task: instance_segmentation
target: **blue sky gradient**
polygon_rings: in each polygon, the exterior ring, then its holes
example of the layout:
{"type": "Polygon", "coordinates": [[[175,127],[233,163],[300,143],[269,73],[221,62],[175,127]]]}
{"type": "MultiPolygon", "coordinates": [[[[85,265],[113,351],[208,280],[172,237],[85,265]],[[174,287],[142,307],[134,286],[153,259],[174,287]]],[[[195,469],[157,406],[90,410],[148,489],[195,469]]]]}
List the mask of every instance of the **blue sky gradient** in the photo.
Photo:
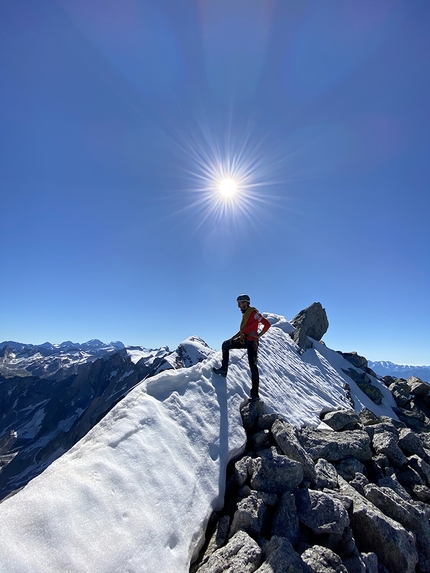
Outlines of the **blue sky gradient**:
{"type": "Polygon", "coordinates": [[[215,348],[237,331],[240,318],[235,296],[246,291],[258,309],[291,317],[316,300],[323,303],[331,325],[324,339],[331,348],[358,352],[370,359],[415,364],[430,364],[429,336],[430,248],[429,232],[430,118],[430,5],[426,0],[388,1],[162,0],[4,0],[0,5],[0,236],[2,245],[0,339],[36,343],[97,338],[153,347],[176,344],[196,333],[215,348]],[[240,188],[235,200],[222,202],[216,189],[219,178],[233,172],[240,188]]]}

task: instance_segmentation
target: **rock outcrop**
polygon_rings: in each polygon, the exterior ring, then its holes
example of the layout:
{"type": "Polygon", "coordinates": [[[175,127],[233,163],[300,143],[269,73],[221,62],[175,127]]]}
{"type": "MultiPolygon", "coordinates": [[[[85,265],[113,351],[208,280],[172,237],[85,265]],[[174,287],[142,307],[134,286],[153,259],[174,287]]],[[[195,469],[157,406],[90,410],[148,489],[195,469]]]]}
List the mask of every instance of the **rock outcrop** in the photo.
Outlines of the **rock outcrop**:
{"type": "Polygon", "coordinates": [[[294,333],[291,335],[293,339],[302,351],[312,347],[312,343],[308,337],[312,338],[315,340],[320,341],[325,333],[327,332],[329,325],[327,315],[325,310],[319,302],[316,302],[298,313],[290,322],[295,329],[294,333]]]}
{"type": "MultiPolygon", "coordinates": [[[[359,414],[350,409],[323,414],[322,419],[332,430],[307,428],[297,429],[275,414],[265,414],[263,402],[249,402],[241,411],[248,438],[246,450],[241,458],[235,460],[229,469],[224,509],[213,516],[208,533],[208,542],[191,568],[191,573],[284,573],[288,572],[319,573],[430,573],[430,434],[418,431],[388,417],[378,417],[365,409],[359,414]]],[[[419,383],[412,386],[424,392],[419,383]]]]}

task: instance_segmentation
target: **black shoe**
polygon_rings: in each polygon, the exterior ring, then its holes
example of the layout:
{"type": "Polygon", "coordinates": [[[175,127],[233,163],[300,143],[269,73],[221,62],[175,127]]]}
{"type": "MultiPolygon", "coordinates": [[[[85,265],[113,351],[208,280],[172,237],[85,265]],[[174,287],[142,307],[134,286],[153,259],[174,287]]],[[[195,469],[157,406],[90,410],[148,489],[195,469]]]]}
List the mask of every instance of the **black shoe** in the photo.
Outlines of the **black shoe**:
{"type": "Polygon", "coordinates": [[[250,401],[255,401],[259,400],[259,395],[257,394],[251,394],[250,401]]]}
{"type": "Polygon", "coordinates": [[[227,370],[225,370],[221,368],[214,368],[212,369],[214,373],[223,377],[226,377],[227,375],[227,370]]]}

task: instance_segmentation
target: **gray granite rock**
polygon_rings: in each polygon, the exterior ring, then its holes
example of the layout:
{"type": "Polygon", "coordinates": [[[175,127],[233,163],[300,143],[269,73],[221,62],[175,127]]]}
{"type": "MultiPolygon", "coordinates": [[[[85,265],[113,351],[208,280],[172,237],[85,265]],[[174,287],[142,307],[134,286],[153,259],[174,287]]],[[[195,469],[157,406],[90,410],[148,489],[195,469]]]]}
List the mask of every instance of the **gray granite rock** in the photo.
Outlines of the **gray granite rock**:
{"type": "Polygon", "coordinates": [[[299,521],[308,527],[316,534],[331,533],[342,534],[344,530],[349,524],[349,519],[348,514],[341,502],[327,493],[316,490],[298,489],[295,492],[297,511],[299,521]]]}
{"type": "Polygon", "coordinates": [[[261,563],[262,557],[262,551],[258,544],[244,531],[239,531],[229,540],[228,544],[215,551],[206,562],[201,564],[197,570],[198,573],[253,573],[257,570],[261,563]]]}

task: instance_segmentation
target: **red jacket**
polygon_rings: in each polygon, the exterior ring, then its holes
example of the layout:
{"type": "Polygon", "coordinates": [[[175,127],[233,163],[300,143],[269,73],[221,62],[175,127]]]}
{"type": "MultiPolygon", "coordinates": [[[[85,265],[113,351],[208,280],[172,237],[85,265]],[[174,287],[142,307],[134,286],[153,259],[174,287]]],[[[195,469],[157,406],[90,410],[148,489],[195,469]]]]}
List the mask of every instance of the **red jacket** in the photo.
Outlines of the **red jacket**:
{"type": "Polygon", "coordinates": [[[258,328],[261,323],[263,327],[260,334],[265,332],[269,329],[271,325],[269,321],[259,313],[258,309],[253,309],[244,327],[241,328],[241,334],[246,336],[245,337],[249,340],[256,338],[248,335],[253,332],[258,334],[258,328]]]}

